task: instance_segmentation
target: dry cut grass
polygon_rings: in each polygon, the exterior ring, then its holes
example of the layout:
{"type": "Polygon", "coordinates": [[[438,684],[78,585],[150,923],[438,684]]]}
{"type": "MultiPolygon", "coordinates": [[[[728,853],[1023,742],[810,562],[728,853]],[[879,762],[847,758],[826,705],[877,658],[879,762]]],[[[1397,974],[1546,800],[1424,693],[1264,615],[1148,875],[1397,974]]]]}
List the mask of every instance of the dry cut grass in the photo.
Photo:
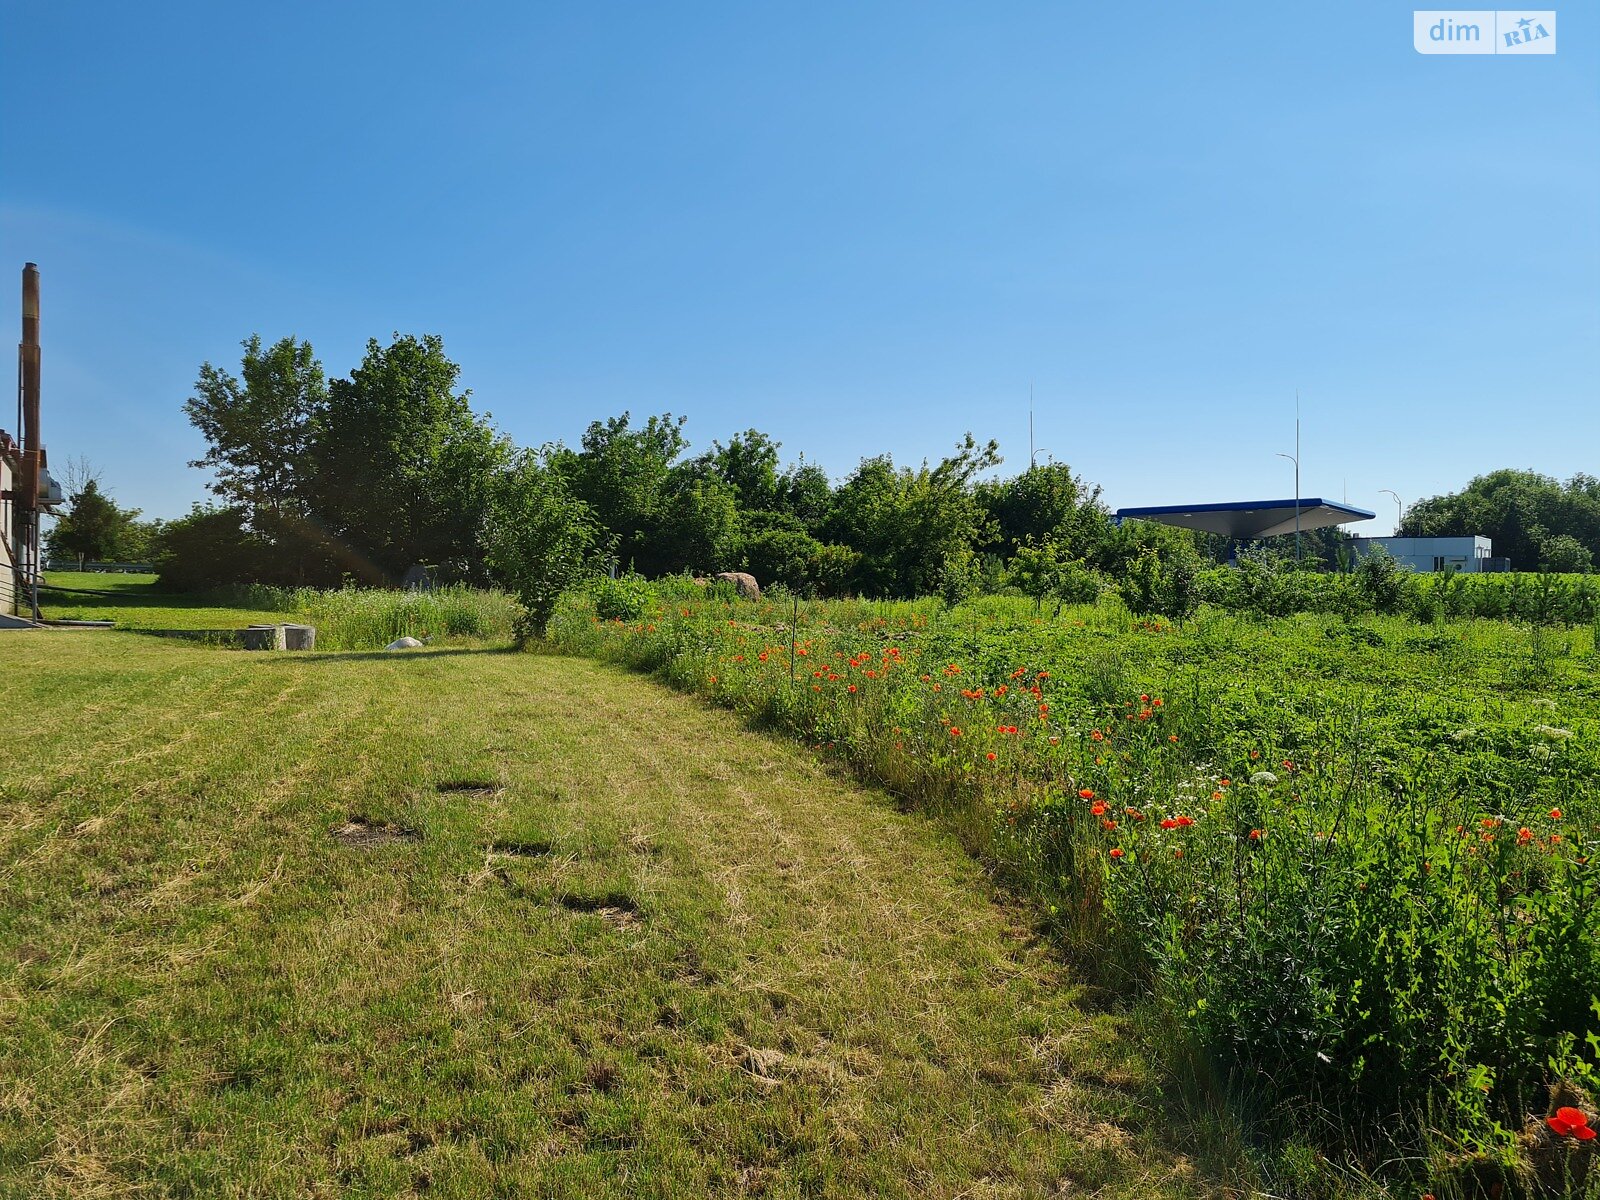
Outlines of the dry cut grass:
{"type": "Polygon", "coordinates": [[[0,703],[32,732],[0,743],[0,1196],[55,1196],[1185,1196],[1215,1191],[1167,1141],[1148,1076],[1115,1012],[1087,1009],[1073,983],[947,834],[819,768],[802,750],[740,730],[735,717],[593,662],[457,648],[404,656],[244,654],[106,633],[1,634],[0,703]]]}

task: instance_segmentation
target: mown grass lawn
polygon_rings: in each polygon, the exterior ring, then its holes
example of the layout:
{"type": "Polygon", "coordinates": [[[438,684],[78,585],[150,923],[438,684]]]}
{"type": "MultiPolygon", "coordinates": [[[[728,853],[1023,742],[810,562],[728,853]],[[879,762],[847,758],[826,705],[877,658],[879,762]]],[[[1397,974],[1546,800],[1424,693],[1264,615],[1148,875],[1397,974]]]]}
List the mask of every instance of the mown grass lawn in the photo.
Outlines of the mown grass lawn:
{"type": "Polygon", "coordinates": [[[46,586],[41,593],[42,616],[51,620],[112,620],[120,629],[241,629],[253,623],[275,623],[293,618],[286,614],[263,609],[245,609],[203,598],[160,592],[155,575],[51,571],[45,577],[46,586]]]}
{"type": "Polygon", "coordinates": [[[1189,1195],[1211,1190],[1164,1141],[1149,1082],[1117,1016],[1088,1009],[1058,963],[947,834],[819,768],[802,750],[742,730],[737,718],[601,664],[465,647],[401,656],[248,654],[99,631],[1,634],[0,698],[14,729],[0,751],[0,1194],[11,1196],[888,1196],[1189,1195]]]}

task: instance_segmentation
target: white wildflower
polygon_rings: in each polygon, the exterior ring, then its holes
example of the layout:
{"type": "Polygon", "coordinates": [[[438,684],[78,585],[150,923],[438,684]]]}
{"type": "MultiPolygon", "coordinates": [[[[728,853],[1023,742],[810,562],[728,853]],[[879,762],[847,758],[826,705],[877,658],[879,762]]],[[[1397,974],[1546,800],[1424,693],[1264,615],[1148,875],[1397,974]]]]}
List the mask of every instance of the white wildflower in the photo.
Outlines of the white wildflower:
{"type": "Polygon", "coordinates": [[[1573,735],[1572,731],[1566,729],[1543,724],[1533,726],[1532,731],[1552,741],[1560,741],[1570,739],[1573,735]]]}
{"type": "Polygon", "coordinates": [[[1272,771],[1261,770],[1252,774],[1249,781],[1252,785],[1263,786],[1270,786],[1278,783],[1278,777],[1272,771]]]}

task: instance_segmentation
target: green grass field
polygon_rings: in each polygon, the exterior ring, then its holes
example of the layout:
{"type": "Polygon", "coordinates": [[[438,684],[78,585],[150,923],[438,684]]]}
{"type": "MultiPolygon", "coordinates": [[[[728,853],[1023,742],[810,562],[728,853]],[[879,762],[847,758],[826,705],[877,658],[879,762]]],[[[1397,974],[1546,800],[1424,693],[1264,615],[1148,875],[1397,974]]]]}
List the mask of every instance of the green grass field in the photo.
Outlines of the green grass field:
{"type": "Polygon", "coordinates": [[[949,834],[829,771],[798,746],[745,731],[739,719],[634,675],[588,661],[461,646],[416,654],[249,654],[100,631],[1,634],[0,704],[14,717],[0,771],[0,1196],[43,1196],[1182,1196],[1215,1190],[1180,1152],[1123,1016],[1086,996],[949,834]]]}
{"type": "Polygon", "coordinates": [[[272,608],[246,608],[230,602],[165,594],[158,590],[155,575],[52,571],[45,578],[46,584],[75,591],[55,591],[45,588],[40,599],[44,618],[58,620],[111,620],[121,629],[238,629],[254,623],[272,623],[289,619],[289,615],[272,608]],[[91,595],[86,592],[103,592],[111,595],[91,595]]]}
{"type": "Polygon", "coordinates": [[[435,642],[509,641],[514,613],[510,598],[499,592],[451,586],[427,592],[348,588],[337,589],[249,587],[195,595],[162,591],[156,576],[50,572],[40,603],[45,619],[109,621],[119,630],[237,630],[254,623],[296,622],[315,626],[319,649],[340,650],[377,649],[404,635],[435,642]]]}

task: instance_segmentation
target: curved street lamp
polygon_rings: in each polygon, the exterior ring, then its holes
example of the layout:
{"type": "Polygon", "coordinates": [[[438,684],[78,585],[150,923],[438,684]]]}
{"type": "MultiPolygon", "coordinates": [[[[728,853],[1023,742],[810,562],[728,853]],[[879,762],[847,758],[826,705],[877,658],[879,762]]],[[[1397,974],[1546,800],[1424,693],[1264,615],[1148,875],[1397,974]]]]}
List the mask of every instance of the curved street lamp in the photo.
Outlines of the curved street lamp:
{"type": "Polygon", "coordinates": [[[1279,452],[1276,456],[1290,460],[1294,464],[1295,470],[1295,544],[1297,565],[1301,560],[1300,505],[1300,465],[1298,456],[1279,452]]]}
{"type": "Polygon", "coordinates": [[[1395,501],[1397,508],[1397,517],[1394,534],[1399,537],[1403,516],[1404,505],[1401,497],[1395,492],[1389,489],[1380,489],[1380,494],[1385,494],[1391,496],[1395,501]]]}

